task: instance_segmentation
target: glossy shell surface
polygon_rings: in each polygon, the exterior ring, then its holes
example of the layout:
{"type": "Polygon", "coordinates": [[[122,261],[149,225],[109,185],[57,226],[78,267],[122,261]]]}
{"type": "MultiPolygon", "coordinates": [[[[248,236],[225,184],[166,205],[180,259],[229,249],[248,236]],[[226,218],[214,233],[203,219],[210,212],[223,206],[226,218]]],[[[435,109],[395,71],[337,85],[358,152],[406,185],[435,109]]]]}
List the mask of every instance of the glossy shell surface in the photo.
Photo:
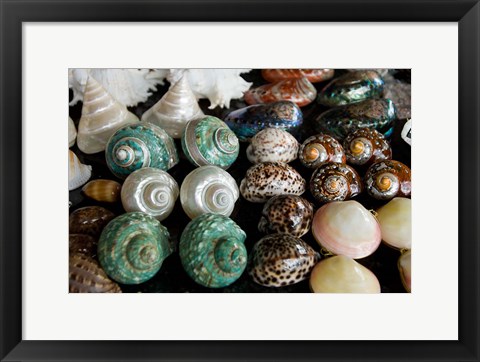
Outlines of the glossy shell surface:
{"type": "Polygon", "coordinates": [[[263,78],[269,82],[275,82],[287,79],[294,79],[307,78],[311,83],[315,83],[325,81],[331,79],[334,75],[334,69],[262,69],[261,73],[263,78]]]}
{"type": "Polygon", "coordinates": [[[109,279],[108,277],[96,261],[84,255],[79,254],[75,254],[69,256],[69,293],[120,293],[122,292],[118,284],[109,279]]]}
{"type": "Polygon", "coordinates": [[[412,239],[412,214],[411,199],[396,197],[390,201],[379,209],[378,208],[376,217],[380,225],[382,237],[382,240],[388,245],[394,248],[401,249],[411,249],[412,239]]]}
{"type": "Polygon", "coordinates": [[[370,166],[365,175],[365,187],[369,195],[380,200],[389,200],[395,197],[408,197],[411,193],[411,169],[399,161],[391,160],[385,160],[377,162],[370,166]]]}
{"type": "Polygon", "coordinates": [[[98,238],[100,235],[103,229],[115,216],[111,211],[99,206],[87,206],[74,210],[69,217],[69,234],[86,234],[98,238]]]}
{"type": "Polygon", "coordinates": [[[82,254],[91,258],[95,258],[97,253],[97,240],[93,237],[89,235],[85,234],[69,234],[69,255],[78,254],[82,254]]]}
{"type": "Polygon", "coordinates": [[[298,157],[303,166],[310,168],[318,168],[323,162],[329,162],[346,163],[346,158],[345,153],[341,144],[334,138],[325,134],[319,134],[310,137],[305,140],[300,147],[298,157]]]}
{"type": "Polygon", "coordinates": [[[343,145],[346,155],[348,163],[352,165],[364,166],[369,166],[375,162],[392,158],[392,150],[389,143],[382,134],[374,129],[362,128],[349,133],[345,139],[343,145]]]}
{"type": "Polygon", "coordinates": [[[405,252],[399,257],[398,263],[398,267],[400,274],[401,280],[404,287],[410,294],[411,290],[411,251],[409,250],[405,252]]]}
{"type": "Polygon", "coordinates": [[[298,154],[299,144],[297,140],[289,132],[276,128],[266,128],[255,135],[251,140],[251,142],[246,151],[247,157],[251,163],[272,162],[279,162],[288,163],[296,159],[298,154]]]}
{"type": "Polygon", "coordinates": [[[104,179],[97,179],[89,182],[82,188],[82,192],[88,197],[96,201],[101,202],[107,202],[111,203],[116,202],[120,199],[120,192],[122,185],[116,181],[104,179]]]}

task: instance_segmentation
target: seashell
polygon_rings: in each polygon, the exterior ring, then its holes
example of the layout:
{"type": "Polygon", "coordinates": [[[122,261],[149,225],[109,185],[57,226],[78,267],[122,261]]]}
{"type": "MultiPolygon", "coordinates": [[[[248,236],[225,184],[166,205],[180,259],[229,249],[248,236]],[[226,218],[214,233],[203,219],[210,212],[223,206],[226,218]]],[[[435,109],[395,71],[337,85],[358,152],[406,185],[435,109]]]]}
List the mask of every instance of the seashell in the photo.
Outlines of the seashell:
{"type": "Polygon", "coordinates": [[[340,143],[331,136],[324,134],[318,134],[310,137],[305,140],[300,147],[298,157],[303,166],[310,168],[318,168],[323,162],[329,162],[346,163],[346,158],[345,153],[340,143]]]}
{"type": "Polygon", "coordinates": [[[179,195],[179,188],[175,179],[166,172],[155,168],[146,167],[135,171],[128,176],[124,182],[121,191],[121,198],[123,207],[127,212],[140,211],[152,216],[161,221],[167,218],[173,210],[176,201],[179,195]]]}
{"type": "Polygon", "coordinates": [[[280,195],[270,198],[265,204],[262,211],[262,216],[258,225],[259,231],[265,233],[284,233],[292,235],[296,237],[300,237],[307,233],[310,229],[313,217],[313,207],[311,203],[302,197],[294,195],[280,195]]]}
{"type": "Polygon", "coordinates": [[[362,69],[358,68],[354,68],[356,69],[347,69],[347,71],[352,72],[365,71],[372,70],[376,72],[382,77],[383,77],[387,76],[389,69],[387,68],[375,68],[377,69],[367,68],[362,69]]]}
{"type": "Polygon", "coordinates": [[[378,161],[392,158],[392,150],[388,142],[383,135],[374,129],[362,128],[349,133],[345,139],[343,144],[347,159],[350,164],[360,166],[364,165],[368,166],[378,161]]]}
{"type": "Polygon", "coordinates": [[[100,267],[96,261],[84,255],[78,254],[74,254],[69,257],[69,293],[122,293],[121,289],[116,283],[109,279],[105,272],[100,267]]]}
{"type": "Polygon", "coordinates": [[[108,168],[116,176],[123,179],[135,170],[146,167],[151,167],[160,169],[166,171],[176,165],[179,161],[178,155],[173,139],[160,127],[147,123],[129,125],[121,128],[112,136],[108,142],[105,155],[108,168]]]}
{"type": "Polygon", "coordinates": [[[204,114],[200,108],[194,94],[190,88],[186,77],[182,77],[179,81],[172,85],[162,98],[153,106],[144,113],[141,119],[144,122],[148,122],[156,125],[162,128],[173,138],[180,139],[188,122],[195,119],[203,118],[204,114]]]}
{"type": "Polygon", "coordinates": [[[120,128],[128,124],[139,122],[139,119],[124,106],[117,101],[93,78],[89,77],[86,84],[83,101],[82,114],[79,123],[77,138],[77,144],[79,149],[86,154],[91,154],[104,151],[109,138],[120,128]]]}
{"type": "Polygon", "coordinates": [[[390,99],[394,102],[397,111],[397,115],[399,119],[407,119],[411,118],[411,84],[394,78],[390,75],[384,78],[385,84],[382,97],[390,99]]]}
{"type": "Polygon", "coordinates": [[[356,196],[362,192],[362,180],[356,171],[351,167],[345,164],[330,162],[323,163],[323,164],[313,172],[310,182],[310,191],[317,201],[324,203],[335,201],[342,201],[347,200],[356,196]]]}
{"type": "Polygon", "coordinates": [[[197,98],[208,98],[210,102],[209,109],[213,109],[217,106],[223,108],[230,108],[230,103],[231,99],[238,99],[243,97],[243,93],[249,89],[252,84],[244,80],[239,74],[247,73],[252,69],[171,69],[167,77],[170,83],[174,83],[184,75],[188,78],[190,86],[197,98]]]}
{"type": "Polygon", "coordinates": [[[241,275],[245,269],[247,261],[247,252],[244,243],[246,236],[245,232],[232,220],[224,215],[207,213],[209,214],[203,214],[190,221],[182,233],[179,245],[179,252],[182,265],[189,276],[197,283],[203,286],[213,288],[219,288],[227,286],[236,281],[241,275]]]}
{"type": "Polygon", "coordinates": [[[117,182],[112,180],[102,179],[97,179],[89,182],[82,188],[82,192],[88,197],[96,201],[101,202],[111,202],[109,203],[117,202],[120,198],[120,191],[122,186],[117,182]]]}
{"type": "Polygon", "coordinates": [[[69,149],[69,182],[68,187],[69,191],[76,189],[84,184],[90,179],[91,175],[92,167],[89,165],[82,164],[76,155],[69,149]]]}
{"type": "Polygon", "coordinates": [[[319,115],[313,122],[313,127],[317,132],[330,134],[339,140],[343,140],[349,133],[361,128],[373,128],[388,137],[393,133],[394,120],[396,119],[396,112],[395,107],[392,101],[388,99],[371,99],[364,101],[331,109],[319,115]]]}
{"type": "Polygon", "coordinates": [[[411,170],[401,162],[392,160],[384,160],[375,163],[369,167],[365,175],[365,187],[369,195],[374,198],[380,200],[389,200],[395,197],[406,197],[411,195],[411,170]]]}
{"type": "Polygon", "coordinates": [[[411,146],[412,128],[412,121],[410,118],[405,124],[401,132],[401,136],[404,141],[410,146],[411,146]]]}
{"type": "Polygon", "coordinates": [[[103,229],[115,216],[111,211],[99,206],[87,206],[78,209],[72,212],[69,217],[69,234],[86,234],[98,239],[103,229]]]}
{"type": "Polygon", "coordinates": [[[298,141],[288,132],[281,129],[273,128],[265,128],[254,136],[251,140],[251,142],[246,151],[247,157],[251,163],[272,162],[279,162],[288,163],[296,159],[298,151],[299,145],[298,141]]]}
{"type": "Polygon", "coordinates": [[[315,100],[317,92],[314,86],[309,82],[307,78],[304,77],[299,79],[288,79],[263,85],[245,92],[244,97],[245,102],[250,105],[257,104],[270,103],[278,101],[292,101],[300,107],[306,106],[315,100]]]}
{"type": "Polygon", "coordinates": [[[75,125],[73,121],[69,116],[68,119],[68,136],[69,148],[73,146],[75,143],[77,133],[75,125]]]}
{"type": "Polygon", "coordinates": [[[238,139],[235,135],[222,120],[212,116],[207,116],[201,119],[192,121],[187,124],[181,141],[184,153],[189,161],[196,166],[214,165],[226,169],[235,161],[238,156],[240,147],[238,139]]]}
{"type": "Polygon", "coordinates": [[[361,70],[359,71],[347,73],[333,80],[323,88],[319,95],[318,100],[320,104],[330,107],[335,107],[365,100],[371,98],[378,98],[382,94],[384,86],[384,81],[380,75],[374,70],[361,70]]]}
{"type": "Polygon", "coordinates": [[[262,69],[261,73],[263,78],[269,82],[276,82],[287,79],[294,79],[307,78],[311,83],[315,83],[325,81],[332,78],[334,75],[334,69],[262,69]]]}
{"type": "Polygon", "coordinates": [[[411,199],[406,198],[395,197],[385,205],[378,209],[376,217],[380,225],[382,237],[382,240],[389,246],[399,249],[411,249],[412,237],[411,218],[412,220],[411,211],[411,199]]]}
{"type": "Polygon", "coordinates": [[[272,162],[255,164],[247,170],[245,178],[241,182],[239,189],[243,197],[250,202],[265,202],[269,198],[273,196],[290,194],[295,195],[300,195],[304,193],[306,189],[306,181],[295,169],[284,163],[272,162]]]}
{"type": "Polygon", "coordinates": [[[279,287],[297,283],[307,278],[314,266],[320,258],[320,254],[313,250],[310,246],[300,239],[288,234],[272,234],[264,237],[254,244],[251,255],[248,269],[250,275],[256,283],[267,287],[279,287]]]}
{"type": "Polygon", "coordinates": [[[344,255],[354,259],[362,258],[371,255],[378,247],[381,241],[381,233],[379,224],[373,215],[358,202],[351,200],[347,201],[330,202],[318,209],[314,216],[312,227],[312,232],[315,239],[322,247],[333,254],[344,255]]]}
{"type": "Polygon", "coordinates": [[[401,280],[404,287],[410,294],[411,292],[411,250],[409,250],[405,252],[399,257],[398,263],[398,267],[400,274],[401,280]]]}
{"type": "Polygon", "coordinates": [[[254,105],[236,110],[228,114],[224,120],[230,129],[236,134],[240,141],[246,141],[263,129],[268,127],[279,128],[290,132],[294,132],[299,128],[303,121],[302,111],[295,103],[287,101],[281,101],[262,105],[254,105]]]}
{"type": "Polygon", "coordinates": [[[217,166],[210,165],[197,168],[188,174],[183,181],[180,191],[180,199],[183,209],[188,216],[192,219],[202,214],[209,213],[221,214],[228,217],[232,212],[239,195],[239,190],[234,178],[227,172],[217,166]]]}
{"type": "Polygon", "coordinates": [[[169,70],[135,69],[85,69],[77,68],[68,70],[68,77],[69,87],[73,92],[73,99],[69,105],[72,106],[83,99],[84,89],[89,75],[96,79],[107,91],[111,95],[122,104],[129,106],[136,106],[139,102],[144,102],[152,95],[151,90],[156,91],[156,84],[162,84],[169,70]]]}
{"type": "Polygon", "coordinates": [[[94,258],[96,257],[97,247],[97,240],[93,237],[89,235],[85,234],[69,234],[69,255],[78,254],[82,254],[94,258]]]}
{"type": "Polygon", "coordinates": [[[131,212],[119,216],[112,220],[104,229],[100,237],[98,244],[98,255],[100,264],[109,277],[120,283],[127,284],[139,284],[152,278],[160,269],[164,260],[174,251],[169,242],[169,232],[158,220],[142,212],[131,212]]]}
{"type": "Polygon", "coordinates": [[[323,260],[314,267],[311,273],[310,280],[310,288],[315,293],[381,293],[380,283],[374,273],[354,260],[346,256],[338,255],[323,260]]]}

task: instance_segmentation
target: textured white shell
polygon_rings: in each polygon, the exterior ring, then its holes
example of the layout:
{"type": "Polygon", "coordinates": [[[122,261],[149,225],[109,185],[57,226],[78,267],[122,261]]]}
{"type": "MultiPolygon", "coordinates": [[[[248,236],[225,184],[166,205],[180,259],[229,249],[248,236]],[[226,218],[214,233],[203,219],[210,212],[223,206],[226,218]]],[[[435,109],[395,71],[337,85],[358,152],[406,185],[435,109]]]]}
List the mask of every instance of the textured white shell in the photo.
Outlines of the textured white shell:
{"type": "Polygon", "coordinates": [[[192,219],[204,213],[214,213],[226,216],[230,216],[239,197],[239,189],[233,177],[227,172],[216,166],[208,165],[197,168],[187,175],[182,183],[180,191],[180,199],[183,209],[188,216],[192,219]]]}
{"type": "Polygon", "coordinates": [[[402,254],[399,258],[398,263],[398,267],[399,269],[402,282],[405,288],[408,292],[411,292],[411,252],[409,249],[408,251],[402,254]]]}
{"type": "Polygon", "coordinates": [[[197,100],[189,85],[185,75],[175,83],[159,101],[142,115],[142,121],[151,123],[161,127],[172,137],[177,139],[181,138],[186,125],[189,121],[203,117],[204,115],[198,104],[197,100]]]}
{"type": "Polygon", "coordinates": [[[80,150],[85,153],[91,154],[104,151],[109,138],[120,128],[128,124],[139,122],[138,118],[132,113],[128,111],[126,107],[118,102],[93,78],[89,77],[86,85],[83,102],[82,115],[79,124],[77,139],[77,144],[80,150]]]}
{"type": "Polygon", "coordinates": [[[89,165],[82,164],[76,155],[69,149],[69,190],[73,190],[83,185],[90,179],[92,167],[89,165]]]}
{"type": "Polygon", "coordinates": [[[412,241],[411,212],[411,200],[407,198],[402,198],[398,197],[393,199],[379,209],[377,211],[377,219],[380,225],[382,237],[382,240],[390,246],[399,249],[410,249],[412,241]]]}
{"type": "Polygon", "coordinates": [[[172,69],[166,78],[172,83],[175,83],[184,73],[187,77],[190,85],[197,98],[208,98],[210,102],[209,110],[219,106],[229,108],[231,99],[243,98],[243,93],[251,87],[252,83],[246,82],[239,74],[250,72],[250,69],[172,69]]]}
{"type": "Polygon", "coordinates": [[[404,141],[411,146],[411,139],[412,121],[411,119],[407,121],[404,126],[401,133],[401,136],[404,141]]]}
{"type": "Polygon", "coordinates": [[[76,128],[73,121],[70,117],[68,117],[69,121],[68,128],[68,137],[69,147],[72,147],[75,143],[76,138],[77,134],[76,128]]]}
{"type": "Polygon", "coordinates": [[[179,188],[177,183],[173,177],[163,170],[147,167],[135,171],[126,178],[122,186],[121,195],[122,205],[127,212],[140,211],[146,213],[160,221],[166,219],[173,210],[176,201],[179,195],[179,188]]]}
{"type": "Polygon", "coordinates": [[[83,95],[88,76],[90,75],[94,78],[117,100],[121,103],[127,106],[136,106],[138,103],[146,101],[151,94],[151,90],[156,91],[156,84],[162,84],[169,70],[133,69],[83,69],[69,69],[69,86],[72,90],[74,95],[70,105],[74,105],[83,99],[83,95]]]}
{"type": "Polygon", "coordinates": [[[332,202],[327,204],[318,209],[314,216],[312,227],[312,231],[315,239],[322,247],[335,254],[347,256],[354,259],[362,258],[372,254],[378,247],[381,241],[381,236],[380,227],[377,221],[371,213],[356,201],[351,200],[332,202]]]}
{"type": "Polygon", "coordinates": [[[316,293],[380,293],[381,290],[379,282],[375,275],[368,269],[349,257],[339,255],[325,259],[316,265],[311,272],[310,283],[311,290],[316,293]]]}
{"type": "Polygon", "coordinates": [[[251,140],[251,142],[246,151],[247,157],[251,163],[272,162],[279,162],[288,163],[296,159],[298,154],[299,144],[297,140],[288,132],[284,130],[276,128],[266,128],[256,134],[251,140]]]}

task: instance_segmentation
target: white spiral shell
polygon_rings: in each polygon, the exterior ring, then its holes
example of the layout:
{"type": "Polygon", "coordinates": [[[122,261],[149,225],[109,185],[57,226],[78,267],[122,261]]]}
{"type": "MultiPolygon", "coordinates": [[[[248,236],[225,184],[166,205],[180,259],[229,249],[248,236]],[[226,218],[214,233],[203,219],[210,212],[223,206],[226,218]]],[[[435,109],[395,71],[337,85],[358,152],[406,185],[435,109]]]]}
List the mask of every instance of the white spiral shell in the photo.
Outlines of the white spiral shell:
{"type": "Polygon", "coordinates": [[[230,216],[239,197],[239,189],[233,177],[227,172],[216,166],[208,165],[197,168],[186,176],[181,186],[180,193],[180,200],[185,213],[192,219],[204,213],[212,213],[230,216]]]}
{"type": "Polygon", "coordinates": [[[251,163],[272,162],[279,162],[288,163],[296,159],[298,154],[299,144],[297,140],[288,132],[284,130],[276,128],[266,128],[256,134],[251,140],[251,142],[246,151],[247,157],[251,163]]]}
{"type": "Polygon", "coordinates": [[[82,164],[76,155],[69,149],[69,191],[77,188],[83,185],[90,179],[92,167],[89,165],[82,164]]]}
{"type": "Polygon", "coordinates": [[[150,215],[161,221],[168,217],[173,210],[176,201],[179,195],[179,188],[175,179],[166,172],[162,170],[149,167],[145,167],[131,173],[126,179],[121,190],[121,198],[123,207],[127,212],[140,211],[150,215]]]}
{"type": "Polygon", "coordinates": [[[69,147],[72,147],[75,143],[76,138],[77,134],[76,128],[73,121],[69,116],[68,119],[68,123],[69,121],[68,128],[68,137],[69,147]]]}

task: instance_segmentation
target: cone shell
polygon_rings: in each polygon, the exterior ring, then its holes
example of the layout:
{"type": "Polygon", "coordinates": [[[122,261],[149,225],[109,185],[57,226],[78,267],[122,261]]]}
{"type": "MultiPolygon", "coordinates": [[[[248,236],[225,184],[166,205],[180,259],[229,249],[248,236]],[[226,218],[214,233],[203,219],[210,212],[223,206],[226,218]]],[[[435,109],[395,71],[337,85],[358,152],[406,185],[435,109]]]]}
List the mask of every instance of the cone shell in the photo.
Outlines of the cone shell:
{"type": "Polygon", "coordinates": [[[266,128],[255,135],[251,140],[251,142],[246,151],[247,157],[251,163],[272,162],[279,162],[288,163],[296,159],[299,147],[298,141],[288,132],[281,129],[273,128],[266,128]]]}
{"type": "Polygon", "coordinates": [[[103,229],[115,216],[111,211],[99,206],[87,206],[78,209],[72,212],[69,217],[69,234],[86,234],[98,239],[103,229]]]}
{"type": "Polygon", "coordinates": [[[85,153],[91,154],[104,151],[109,138],[120,128],[128,124],[139,122],[139,119],[132,113],[128,111],[126,107],[118,102],[93,78],[89,75],[85,88],[83,102],[82,115],[80,119],[77,138],[77,144],[80,150],[85,153]]]}
{"type": "Polygon", "coordinates": [[[167,218],[172,212],[179,194],[179,188],[175,179],[166,172],[158,169],[148,167],[142,168],[134,172],[127,177],[121,189],[121,198],[123,207],[127,212],[140,211],[152,216],[161,221],[167,218]]]}
{"type": "Polygon", "coordinates": [[[288,234],[272,234],[264,237],[255,244],[252,250],[251,258],[249,264],[249,273],[255,282],[261,285],[269,287],[279,287],[297,283],[307,278],[311,270],[320,258],[319,254],[313,250],[310,246],[300,239],[288,234]]]}
{"type": "Polygon", "coordinates": [[[379,209],[378,208],[376,216],[381,228],[382,240],[388,245],[397,249],[411,249],[412,237],[411,218],[412,220],[411,209],[411,200],[407,198],[397,198],[399,197],[393,199],[379,209]]]}
{"type": "Polygon", "coordinates": [[[299,79],[304,77],[308,79],[311,83],[315,83],[325,81],[332,78],[334,74],[334,69],[262,69],[261,73],[263,78],[269,82],[275,82],[287,79],[299,79]]]}
{"type": "Polygon", "coordinates": [[[271,162],[255,164],[247,170],[245,178],[241,181],[240,188],[240,192],[245,199],[251,202],[265,202],[272,196],[289,194],[296,195],[300,195],[304,193],[306,189],[306,181],[296,170],[284,163],[271,162]]]}
{"type": "Polygon", "coordinates": [[[93,237],[89,235],[83,234],[69,234],[69,255],[78,254],[82,254],[91,258],[95,258],[97,253],[97,240],[93,237]]]}
{"type": "Polygon", "coordinates": [[[220,214],[226,216],[230,216],[239,197],[239,190],[235,180],[229,173],[216,166],[208,165],[210,166],[202,166],[194,170],[186,176],[181,186],[180,193],[180,198],[183,209],[188,216],[192,219],[202,214],[209,213],[220,214]]]}
{"type": "Polygon", "coordinates": [[[245,269],[247,261],[247,252],[244,243],[246,236],[245,232],[232,220],[225,216],[217,214],[202,214],[191,221],[184,230],[181,236],[179,247],[179,252],[182,265],[187,274],[197,283],[203,286],[213,288],[219,288],[227,286],[236,281],[242,274],[245,269]]]}
{"type": "Polygon", "coordinates": [[[204,117],[204,114],[199,106],[195,96],[189,85],[186,77],[182,76],[167,92],[158,102],[143,114],[142,121],[154,124],[164,129],[170,137],[180,139],[188,122],[192,120],[204,117]]]}
{"type": "Polygon", "coordinates": [[[354,260],[346,256],[341,255],[328,258],[323,260],[314,267],[311,273],[310,280],[310,288],[315,293],[380,293],[381,290],[379,282],[375,275],[369,270],[354,260]]]}
{"type": "Polygon", "coordinates": [[[73,121],[69,116],[68,119],[68,134],[69,148],[73,146],[75,143],[77,133],[75,125],[73,121]]]}
{"type": "Polygon", "coordinates": [[[348,134],[343,144],[347,159],[349,164],[361,166],[369,166],[375,162],[383,160],[387,160],[392,158],[392,150],[389,143],[382,134],[374,129],[362,128],[348,134]]]}
{"type": "Polygon", "coordinates": [[[69,183],[68,187],[69,191],[76,189],[84,184],[90,179],[92,167],[89,165],[82,164],[78,158],[73,152],[69,150],[69,183]]]}
{"type": "Polygon", "coordinates": [[[371,255],[378,247],[381,241],[381,233],[379,224],[372,214],[356,201],[351,200],[347,201],[331,202],[318,209],[314,216],[312,227],[312,233],[317,242],[325,249],[333,254],[344,255],[354,259],[362,258],[371,255]]]}
{"type": "Polygon", "coordinates": [[[82,188],[82,192],[88,197],[96,201],[101,202],[105,202],[112,203],[117,202],[120,198],[120,191],[122,186],[117,182],[112,180],[102,179],[97,179],[89,182],[82,188]]]}
{"type": "Polygon", "coordinates": [[[398,266],[402,283],[406,290],[410,293],[411,291],[411,252],[412,251],[408,250],[401,255],[398,261],[398,266]]]}
{"type": "Polygon", "coordinates": [[[70,256],[69,261],[69,293],[120,293],[122,292],[118,284],[109,279],[108,277],[95,260],[80,254],[75,254],[70,256]]]}
{"type": "Polygon", "coordinates": [[[385,160],[374,163],[367,171],[365,177],[365,187],[369,195],[374,198],[380,200],[389,200],[395,197],[408,197],[411,193],[411,169],[399,161],[389,160],[385,160]]]}
{"type": "Polygon", "coordinates": [[[300,147],[298,156],[303,166],[310,168],[318,168],[323,162],[329,162],[346,163],[346,157],[343,148],[339,142],[331,136],[324,134],[318,134],[310,137],[305,140],[300,147]]]}

